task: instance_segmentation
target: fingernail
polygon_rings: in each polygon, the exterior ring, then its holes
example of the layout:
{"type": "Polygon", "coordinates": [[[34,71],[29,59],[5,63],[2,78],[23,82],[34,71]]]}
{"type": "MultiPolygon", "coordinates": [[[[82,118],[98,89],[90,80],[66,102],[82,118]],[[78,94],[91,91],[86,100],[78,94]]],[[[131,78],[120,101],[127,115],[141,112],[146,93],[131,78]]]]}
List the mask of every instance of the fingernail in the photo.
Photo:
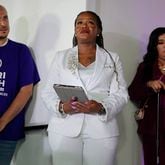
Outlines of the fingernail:
{"type": "Polygon", "coordinates": [[[71,109],[76,109],[76,107],[74,106],[70,106],[73,108],[71,109]]]}
{"type": "Polygon", "coordinates": [[[76,102],[73,102],[70,104],[75,105],[76,105],[76,102]]]}
{"type": "Polygon", "coordinates": [[[72,99],[73,101],[77,101],[79,99],[77,97],[73,96],[72,99]]]}

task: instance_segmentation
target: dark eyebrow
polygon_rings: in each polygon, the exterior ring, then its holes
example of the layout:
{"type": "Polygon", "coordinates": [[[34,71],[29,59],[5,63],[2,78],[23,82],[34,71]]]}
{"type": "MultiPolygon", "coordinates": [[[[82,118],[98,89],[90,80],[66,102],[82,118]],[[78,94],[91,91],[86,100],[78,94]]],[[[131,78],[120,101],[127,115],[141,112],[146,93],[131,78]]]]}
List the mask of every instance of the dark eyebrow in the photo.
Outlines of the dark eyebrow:
{"type": "Polygon", "coordinates": [[[162,39],[158,39],[158,41],[164,41],[165,39],[161,38],[162,39]]]}

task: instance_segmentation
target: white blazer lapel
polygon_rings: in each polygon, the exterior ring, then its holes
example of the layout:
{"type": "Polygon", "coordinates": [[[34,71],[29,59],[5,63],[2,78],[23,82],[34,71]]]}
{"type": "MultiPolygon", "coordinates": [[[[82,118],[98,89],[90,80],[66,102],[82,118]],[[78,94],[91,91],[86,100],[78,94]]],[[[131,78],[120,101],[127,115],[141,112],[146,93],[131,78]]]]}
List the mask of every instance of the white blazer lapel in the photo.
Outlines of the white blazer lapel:
{"type": "Polygon", "coordinates": [[[96,56],[95,67],[93,75],[92,75],[88,85],[88,87],[90,86],[92,87],[94,82],[96,82],[102,72],[104,68],[104,66],[106,62],[107,56],[105,52],[100,48],[97,46],[96,51],[96,56]]]}
{"type": "Polygon", "coordinates": [[[76,77],[77,86],[78,85],[83,86],[85,90],[85,88],[83,82],[81,80],[78,70],[78,47],[76,47],[78,46],[74,47],[71,49],[70,50],[68,53],[69,53],[68,59],[69,69],[74,77],[76,77]]]}

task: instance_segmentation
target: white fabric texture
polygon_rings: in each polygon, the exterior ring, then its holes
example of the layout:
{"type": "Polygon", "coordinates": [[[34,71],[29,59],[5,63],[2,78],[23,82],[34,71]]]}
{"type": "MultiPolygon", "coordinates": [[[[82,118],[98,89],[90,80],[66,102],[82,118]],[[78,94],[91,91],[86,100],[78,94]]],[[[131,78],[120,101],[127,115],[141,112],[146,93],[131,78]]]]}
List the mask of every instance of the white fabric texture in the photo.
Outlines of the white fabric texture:
{"type": "Polygon", "coordinates": [[[48,132],[49,137],[49,141],[52,152],[52,156],[53,164],[56,165],[114,165],[118,139],[117,137],[98,139],[94,139],[84,136],[86,135],[81,135],[73,138],[62,136],[53,132],[48,132]]]}
{"type": "Polygon", "coordinates": [[[94,66],[94,71],[88,83],[84,86],[79,74],[78,69],[76,62],[78,58],[78,51],[77,47],[72,48],[62,51],[58,52],[55,56],[47,79],[47,83],[45,87],[42,92],[42,97],[48,110],[52,113],[50,121],[48,126],[48,130],[65,136],[74,137],[78,136],[81,132],[85,117],[87,124],[86,131],[88,132],[88,136],[92,138],[102,138],[118,136],[119,132],[117,123],[116,119],[116,115],[121,111],[128,100],[127,86],[123,75],[123,71],[121,61],[119,60],[119,56],[115,53],[110,52],[112,59],[110,56],[105,50],[97,46],[96,54],[96,58],[94,66]],[[92,99],[102,103],[106,110],[106,115],[91,114],[87,115],[80,113],[72,115],[68,114],[69,115],[62,116],[59,111],[59,99],[55,92],[53,88],[54,83],[58,84],[71,85],[75,85],[82,86],[86,92],[89,99],[92,99]],[[115,70],[117,73],[116,75],[115,70]]]}

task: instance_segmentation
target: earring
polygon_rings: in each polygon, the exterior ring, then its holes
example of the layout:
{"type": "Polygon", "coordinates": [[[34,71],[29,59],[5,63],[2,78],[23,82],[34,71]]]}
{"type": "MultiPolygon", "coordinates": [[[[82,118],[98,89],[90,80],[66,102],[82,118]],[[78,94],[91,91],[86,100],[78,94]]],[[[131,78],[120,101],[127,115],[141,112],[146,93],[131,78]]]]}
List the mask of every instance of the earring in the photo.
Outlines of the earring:
{"type": "Polygon", "coordinates": [[[97,36],[98,38],[100,34],[97,34],[97,36]]]}

